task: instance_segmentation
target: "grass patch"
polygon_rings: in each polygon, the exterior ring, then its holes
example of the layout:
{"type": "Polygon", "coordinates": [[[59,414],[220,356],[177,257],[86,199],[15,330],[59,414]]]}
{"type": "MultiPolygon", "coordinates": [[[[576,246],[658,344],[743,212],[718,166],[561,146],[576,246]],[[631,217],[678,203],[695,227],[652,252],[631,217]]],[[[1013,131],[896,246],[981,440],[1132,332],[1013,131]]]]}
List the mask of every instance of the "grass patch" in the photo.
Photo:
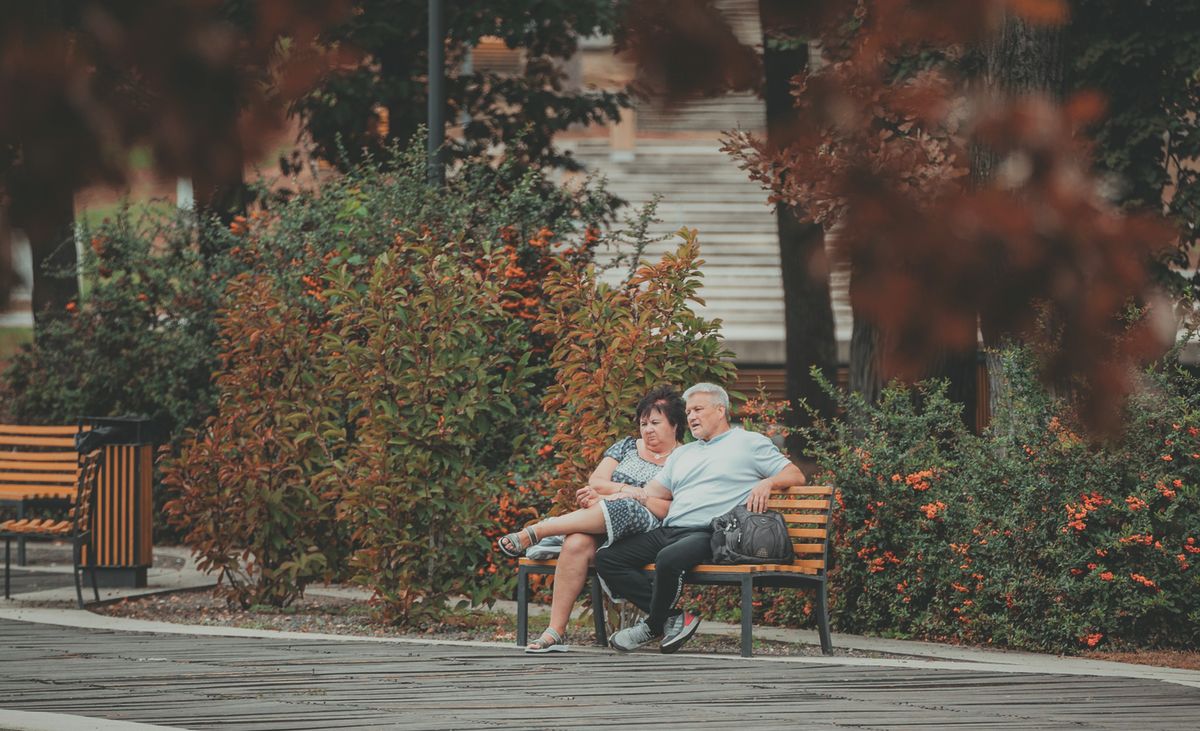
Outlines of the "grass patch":
{"type": "Polygon", "coordinates": [[[33,342],[33,332],[32,328],[26,327],[0,327],[0,362],[6,361],[14,354],[18,351],[21,345],[33,342]]]}

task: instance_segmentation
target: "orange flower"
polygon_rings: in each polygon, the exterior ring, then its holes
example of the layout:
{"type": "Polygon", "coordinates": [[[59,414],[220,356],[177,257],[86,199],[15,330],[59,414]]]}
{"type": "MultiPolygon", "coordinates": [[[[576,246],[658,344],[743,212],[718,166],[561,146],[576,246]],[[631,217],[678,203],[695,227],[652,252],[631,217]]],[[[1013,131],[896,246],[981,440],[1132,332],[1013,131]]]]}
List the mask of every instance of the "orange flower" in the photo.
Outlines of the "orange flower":
{"type": "Polygon", "coordinates": [[[74,313],[78,311],[78,304],[74,301],[69,301],[65,307],[66,311],[70,313],[74,313]]]}
{"type": "Polygon", "coordinates": [[[1161,457],[1162,461],[1168,462],[1173,461],[1173,457],[1172,456],[1168,454],[1169,455],[1162,455],[1161,457]]]}
{"type": "Polygon", "coordinates": [[[1095,647],[1102,639],[1104,635],[1101,633],[1093,633],[1080,638],[1080,642],[1087,645],[1089,647],[1095,647]]]}
{"type": "Polygon", "coordinates": [[[1114,574],[1110,571],[1105,571],[1100,574],[1099,577],[1102,581],[1108,582],[1114,580],[1114,574]]]}
{"type": "Polygon", "coordinates": [[[1135,582],[1147,588],[1158,590],[1155,582],[1143,575],[1136,573],[1130,573],[1130,578],[1135,582]]]}
{"type": "Polygon", "coordinates": [[[1154,539],[1152,535],[1146,534],[1132,534],[1132,535],[1120,538],[1119,542],[1126,545],[1132,544],[1151,545],[1154,543],[1154,539]]]}
{"type": "Polygon", "coordinates": [[[926,518],[931,520],[936,519],[940,512],[946,509],[946,504],[940,501],[936,501],[936,502],[923,505],[919,508],[924,514],[926,518]]]}
{"type": "Polygon", "coordinates": [[[1127,496],[1125,501],[1132,511],[1137,511],[1147,507],[1147,503],[1139,497],[1133,496],[1127,496]]]}

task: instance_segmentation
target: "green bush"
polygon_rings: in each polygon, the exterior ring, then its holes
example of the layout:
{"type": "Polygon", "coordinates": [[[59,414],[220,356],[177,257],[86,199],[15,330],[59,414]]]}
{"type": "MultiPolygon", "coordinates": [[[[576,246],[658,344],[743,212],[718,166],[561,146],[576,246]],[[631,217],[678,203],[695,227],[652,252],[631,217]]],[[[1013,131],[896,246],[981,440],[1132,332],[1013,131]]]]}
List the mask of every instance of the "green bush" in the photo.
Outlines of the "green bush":
{"type": "MultiPolygon", "coordinates": [[[[409,625],[442,613],[448,596],[467,593],[475,603],[496,597],[498,577],[479,580],[474,571],[482,555],[492,550],[484,532],[506,487],[497,472],[521,441],[531,385],[530,353],[522,322],[503,308],[503,290],[455,257],[442,241],[418,246],[399,244],[375,259],[359,276],[348,264],[328,275],[331,324],[319,359],[326,387],[351,407],[354,439],[347,442],[346,459],[334,467],[345,480],[344,515],[354,547],[354,580],[373,589],[385,620],[409,625]]],[[[336,433],[342,422],[323,424],[321,432],[336,433]]]]}
{"type": "Polygon", "coordinates": [[[1106,444],[1082,438],[1066,403],[1047,395],[1036,382],[1031,355],[1012,349],[1002,359],[1015,396],[997,416],[995,428],[978,437],[966,432],[940,384],[924,384],[918,392],[892,385],[874,407],[853,396],[838,396],[846,418],[818,425],[812,432],[822,475],[838,487],[836,564],[831,576],[836,624],[844,631],[934,638],[1069,653],[1096,646],[1195,648],[1200,637],[1200,613],[1193,600],[1200,585],[1194,559],[1200,552],[1200,419],[1197,383],[1182,370],[1161,368],[1146,374],[1144,386],[1127,407],[1125,434],[1106,444]]]}
{"type": "Polygon", "coordinates": [[[166,504],[167,515],[196,555],[199,570],[220,573],[218,592],[245,608],[255,604],[285,606],[300,596],[308,582],[336,571],[347,549],[344,536],[337,523],[336,507],[343,491],[330,472],[338,450],[345,450],[341,432],[328,433],[323,426],[339,415],[341,404],[328,393],[317,372],[320,318],[288,302],[269,275],[244,273],[229,283],[226,307],[218,321],[221,369],[216,373],[217,413],[181,445],[178,456],[167,461],[162,482],[176,498],[166,504]]]}
{"type": "MultiPolygon", "coordinates": [[[[33,342],[14,355],[3,377],[3,394],[9,416],[25,423],[73,423],[78,416],[142,415],[153,419],[171,439],[188,427],[200,425],[216,404],[209,378],[217,362],[213,343],[216,333],[215,316],[231,262],[223,257],[202,258],[196,251],[197,224],[186,214],[171,216],[148,209],[140,214],[127,207],[92,230],[84,229],[80,236],[89,243],[80,262],[86,294],[80,301],[69,304],[66,312],[50,313],[33,342]]],[[[228,234],[205,222],[206,235],[220,239],[228,234]]]]}
{"type": "Polygon", "coordinates": [[[180,496],[170,504],[171,516],[208,569],[222,572],[222,590],[239,603],[287,604],[314,579],[351,576],[375,589],[381,611],[390,621],[414,623],[443,609],[442,598],[452,591],[490,599],[508,578],[486,570],[490,549],[482,530],[520,456],[513,452],[525,439],[539,437],[536,411],[554,334],[532,332],[545,300],[543,274],[553,268],[585,266],[597,244],[607,196],[588,187],[547,193],[546,181],[531,173],[509,181],[513,169],[477,163],[460,168],[445,188],[434,191],[426,183],[423,157],[399,151],[385,166],[364,165],[231,225],[228,256],[243,273],[230,280],[218,319],[217,411],[182,443],[179,457],[166,463],[164,482],[180,496]]]}

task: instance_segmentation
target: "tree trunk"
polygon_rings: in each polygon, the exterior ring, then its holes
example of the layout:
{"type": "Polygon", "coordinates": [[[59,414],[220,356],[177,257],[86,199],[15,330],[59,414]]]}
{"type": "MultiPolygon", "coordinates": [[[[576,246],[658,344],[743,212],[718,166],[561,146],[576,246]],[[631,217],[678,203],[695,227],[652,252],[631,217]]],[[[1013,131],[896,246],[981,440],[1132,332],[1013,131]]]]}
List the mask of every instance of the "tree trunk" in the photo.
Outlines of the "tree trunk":
{"type": "MultiPolygon", "coordinates": [[[[1063,29],[1056,26],[1032,25],[1008,12],[1001,26],[982,49],[984,58],[982,84],[984,94],[1001,99],[1030,94],[1044,94],[1060,100],[1065,93],[1065,67],[1063,29]]],[[[1001,368],[1001,360],[996,352],[1010,334],[999,331],[985,314],[979,320],[985,347],[989,351],[986,358],[989,387],[989,406],[992,416],[1012,401],[1011,387],[1001,368]]],[[[1000,161],[993,150],[974,144],[971,149],[970,182],[978,188],[990,182],[1000,161]]]]}
{"type": "MultiPolygon", "coordinates": [[[[823,417],[833,416],[834,404],[810,373],[814,366],[832,383],[836,380],[836,343],[829,282],[830,267],[824,244],[824,232],[819,224],[803,222],[801,213],[781,205],[776,213],[785,314],[786,394],[792,406],[787,413],[787,424],[794,429],[811,424],[811,417],[797,405],[802,400],[823,417]]],[[[791,79],[807,66],[808,47],[798,41],[783,44],[771,42],[784,31],[775,24],[780,15],[779,0],[760,0],[759,13],[764,37],[765,101],[768,145],[775,150],[788,145],[789,122],[795,114],[794,101],[789,92],[791,79]]],[[[789,452],[802,460],[807,457],[807,442],[794,430],[788,442],[789,452]]]]}
{"type": "Polygon", "coordinates": [[[38,207],[37,215],[25,224],[24,229],[28,239],[31,252],[33,276],[32,289],[32,305],[35,323],[35,339],[49,314],[56,315],[64,312],[68,304],[79,297],[76,249],[74,231],[74,201],[72,192],[61,190],[46,190],[38,207]]]}
{"type": "Polygon", "coordinates": [[[877,403],[883,384],[880,363],[879,330],[855,311],[853,318],[853,326],[849,357],[849,387],[852,392],[860,394],[870,404],[877,403]]]}
{"type": "MultiPolygon", "coordinates": [[[[250,191],[244,180],[244,157],[239,141],[231,139],[230,160],[223,170],[197,171],[192,180],[196,214],[200,216],[215,216],[223,225],[228,226],[236,216],[244,215],[250,200],[250,191]]],[[[218,245],[212,237],[202,235],[205,228],[201,227],[200,246],[201,254],[207,256],[217,253],[218,245]]]]}
{"type": "Polygon", "coordinates": [[[13,266],[12,255],[12,242],[11,227],[8,215],[8,204],[0,188],[0,310],[4,309],[8,302],[11,291],[16,282],[16,277],[13,266]]]}

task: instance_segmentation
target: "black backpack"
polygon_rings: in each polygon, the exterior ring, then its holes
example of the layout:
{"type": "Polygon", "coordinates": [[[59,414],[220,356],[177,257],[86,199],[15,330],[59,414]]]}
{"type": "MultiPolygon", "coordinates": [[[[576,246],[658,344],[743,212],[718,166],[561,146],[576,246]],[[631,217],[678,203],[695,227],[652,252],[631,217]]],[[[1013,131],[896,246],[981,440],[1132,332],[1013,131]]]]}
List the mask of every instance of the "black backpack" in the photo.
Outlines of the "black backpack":
{"type": "Polygon", "coordinates": [[[791,564],[794,559],[794,550],[783,515],[775,511],[752,513],[742,504],[730,511],[713,519],[711,525],[713,531],[711,542],[714,563],[721,564],[767,563],[776,564],[791,564]]]}

